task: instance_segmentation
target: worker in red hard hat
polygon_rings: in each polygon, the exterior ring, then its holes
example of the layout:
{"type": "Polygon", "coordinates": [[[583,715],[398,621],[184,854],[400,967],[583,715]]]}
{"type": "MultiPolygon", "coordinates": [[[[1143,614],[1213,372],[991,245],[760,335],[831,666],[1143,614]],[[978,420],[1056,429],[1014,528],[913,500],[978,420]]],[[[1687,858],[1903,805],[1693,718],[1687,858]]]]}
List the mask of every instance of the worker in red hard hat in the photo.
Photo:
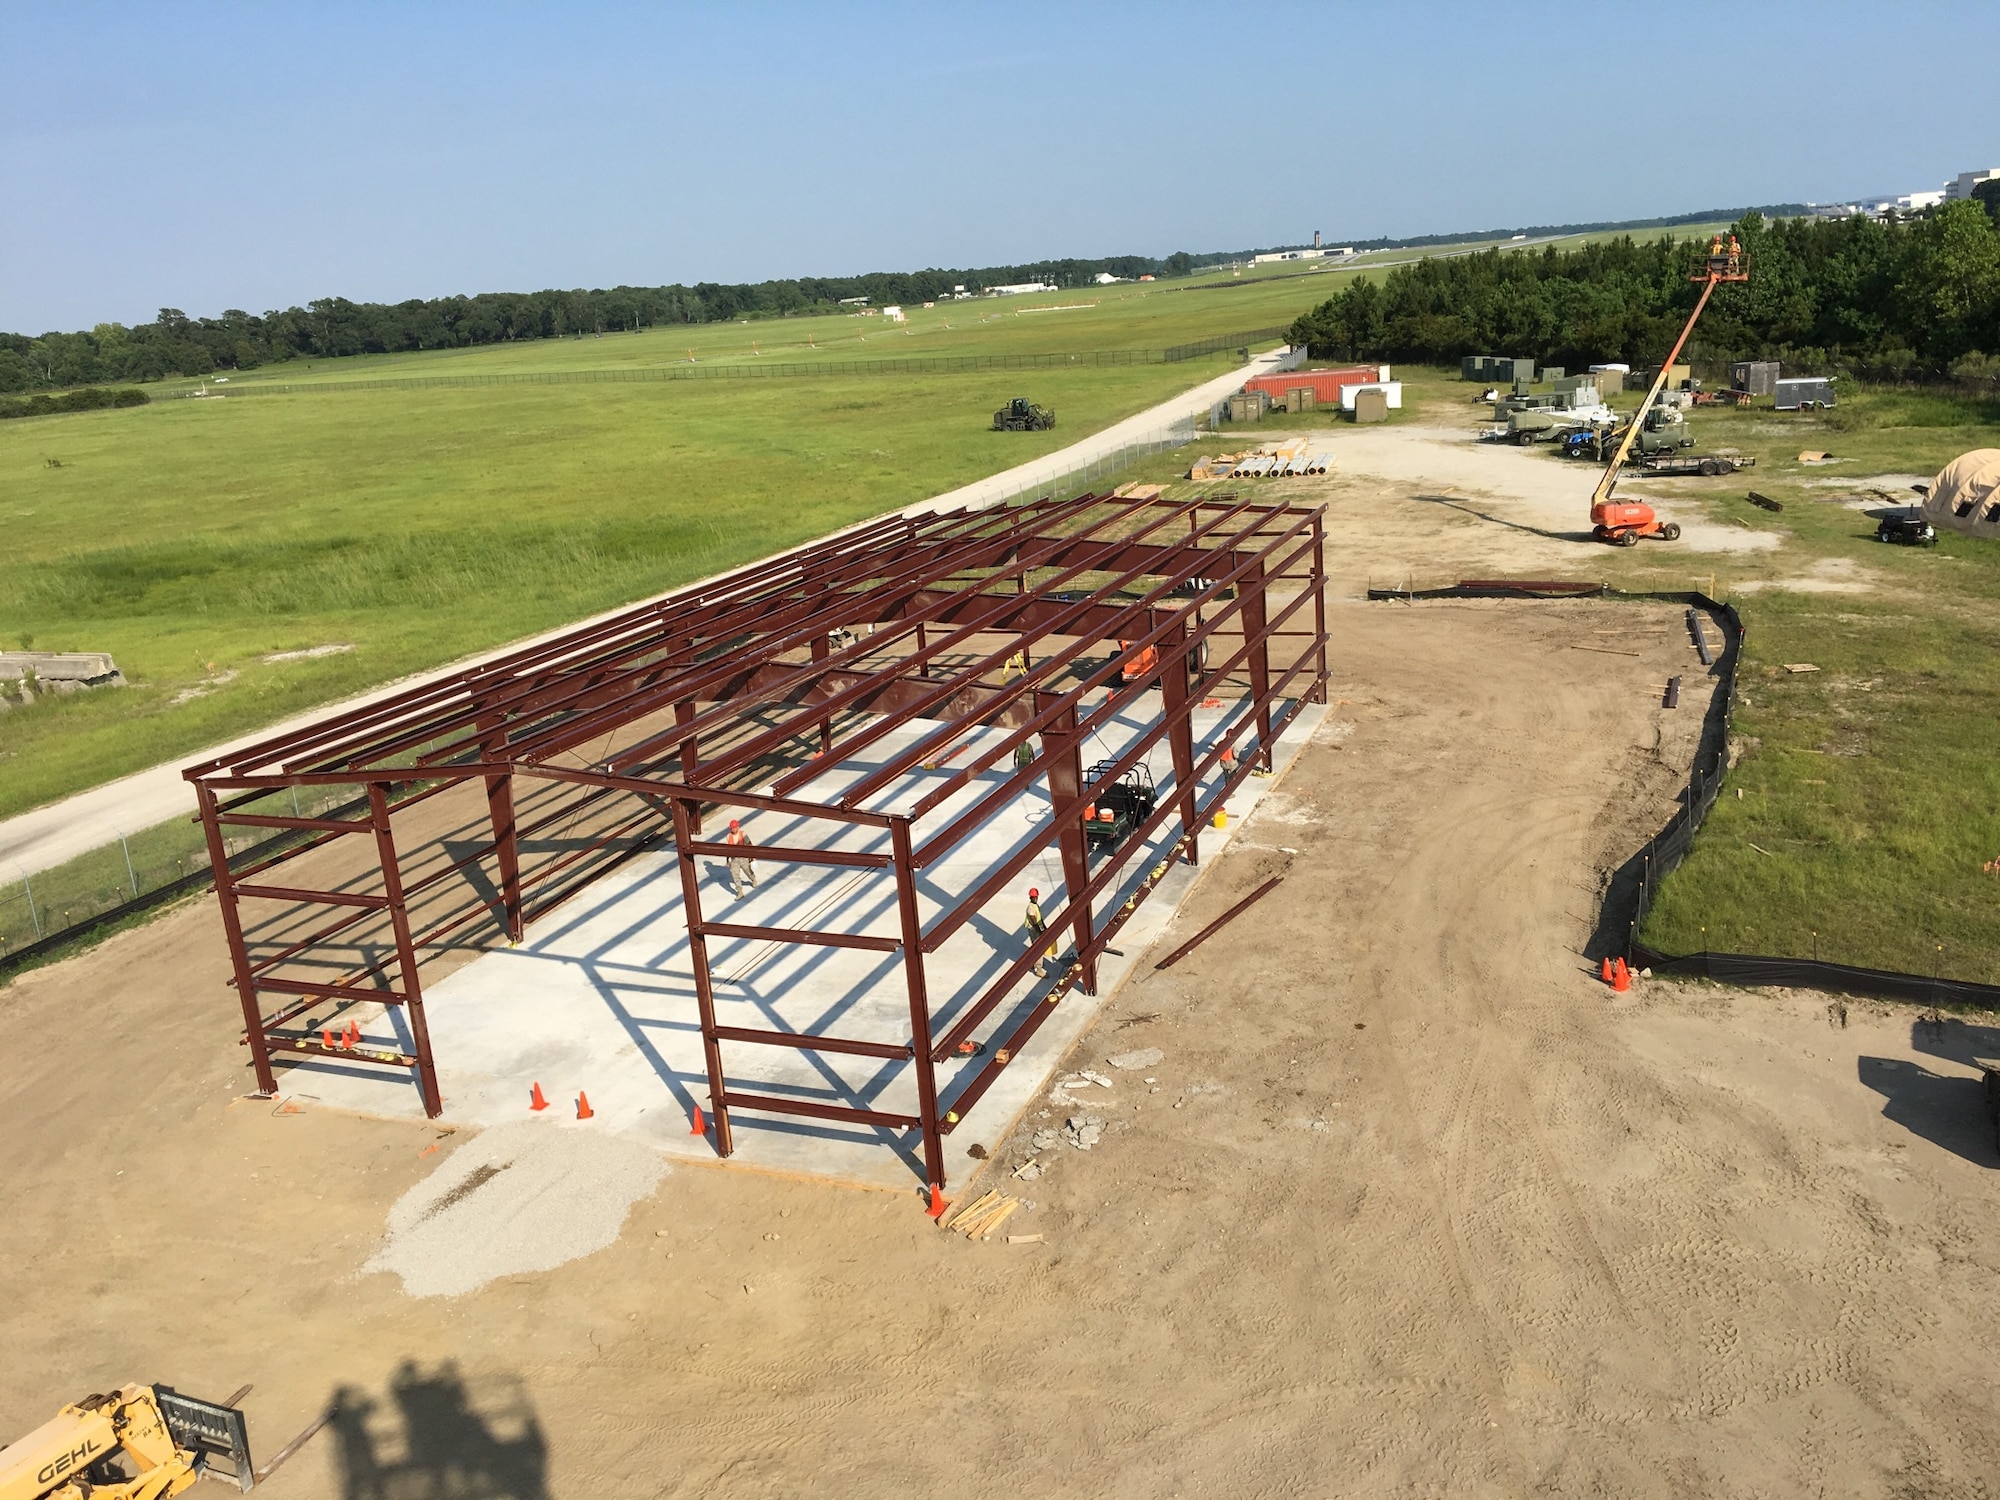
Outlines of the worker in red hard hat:
{"type": "MultiPolygon", "coordinates": [[[[1031,887],[1028,891],[1024,924],[1029,935],[1029,946],[1039,946],[1046,932],[1046,922],[1039,905],[1039,889],[1031,887]]],[[[1046,962],[1054,957],[1055,949],[1050,943],[1045,954],[1038,958],[1033,971],[1039,977],[1046,975],[1046,962]]]]}
{"type": "Polygon", "coordinates": [[[752,862],[747,853],[751,843],[741,829],[740,820],[731,818],[725,843],[732,851],[725,861],[732,894],[740,898],[744,894],[743,885],[756,888],[757,882],[752,862]]]}

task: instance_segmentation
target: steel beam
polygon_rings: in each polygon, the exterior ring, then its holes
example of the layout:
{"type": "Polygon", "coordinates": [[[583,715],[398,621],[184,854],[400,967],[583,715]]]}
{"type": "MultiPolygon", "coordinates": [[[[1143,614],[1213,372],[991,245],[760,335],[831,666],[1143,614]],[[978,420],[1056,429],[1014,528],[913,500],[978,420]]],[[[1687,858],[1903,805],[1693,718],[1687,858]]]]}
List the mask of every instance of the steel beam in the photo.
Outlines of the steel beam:
{"type": "Polygon", "coordinates": [[[691,799],[675,797],[672,806],[684,905],[688,925],[691,957],[718,1155],[726,1157],[734,1152],[713,996],[711,970],[704,928],[697,867],[690,848],[693,817],[691,799]]]}
{"type": "Polygon", "coordinates": [[[369,785],[370,806],[385,892],[395,941],[399,978],[398,988],[405,998],[402,1007],[412,1034],[418,1083],[428,1118],[438,1118],[443,1107],[422,1003],[418,963],[403,892],[397,851],[390,819],[387,785],[379,782],[369,785]]]}

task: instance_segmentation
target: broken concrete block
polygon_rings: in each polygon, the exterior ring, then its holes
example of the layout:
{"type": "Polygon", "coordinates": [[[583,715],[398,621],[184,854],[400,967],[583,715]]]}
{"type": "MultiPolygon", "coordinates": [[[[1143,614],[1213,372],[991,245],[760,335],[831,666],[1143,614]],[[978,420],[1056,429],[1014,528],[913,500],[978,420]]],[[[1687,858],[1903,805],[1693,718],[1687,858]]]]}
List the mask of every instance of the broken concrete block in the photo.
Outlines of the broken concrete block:
{"type": "Polygon", "coordinates": [[[1122,1070],[1136,1070],[1156,1065],[1164,1059],[1163,1050],[1156,1048],[1145,1048],[1124,1053],[1111,1057],[1107,1060],[1110,1066],[1122,1070]]]}

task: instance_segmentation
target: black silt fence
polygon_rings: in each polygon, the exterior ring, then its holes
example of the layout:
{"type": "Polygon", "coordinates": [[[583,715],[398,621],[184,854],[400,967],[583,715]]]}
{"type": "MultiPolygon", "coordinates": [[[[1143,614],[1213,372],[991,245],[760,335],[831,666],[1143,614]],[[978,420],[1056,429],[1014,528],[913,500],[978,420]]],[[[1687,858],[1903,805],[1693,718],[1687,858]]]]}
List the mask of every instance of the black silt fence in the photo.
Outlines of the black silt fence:
{"type": "Polygon", "coordinates": [[[2000,986],[1807,959],[1708,952],[1672,956],[1641,943],[1637,938],[1661,882],[1687,858],[1699,828],[1719,796],[1728,768],[1728,719],[1734,703],[1744,627],[1737,610],[1698,591],[1631,592],[1585,583],[1523,583],[1491,582],[1424,590],[1369,589],[1369,599],[1560,599],[1593,598],[1680,603],[1687,607],[1687,624],[1699,656],[1719,680],[1708,707],[1683,802],[1663,828],[1613,873],[1584,956],[1594,960],[1621,954],[1629,964],[1663,974],[1704,977],[1737,985],[1801,987],[1913,1002],[2000,1008],[2000,986]],[[1711,628],[1720,634],[1719,650],[1708,639],[1711,628]]]}

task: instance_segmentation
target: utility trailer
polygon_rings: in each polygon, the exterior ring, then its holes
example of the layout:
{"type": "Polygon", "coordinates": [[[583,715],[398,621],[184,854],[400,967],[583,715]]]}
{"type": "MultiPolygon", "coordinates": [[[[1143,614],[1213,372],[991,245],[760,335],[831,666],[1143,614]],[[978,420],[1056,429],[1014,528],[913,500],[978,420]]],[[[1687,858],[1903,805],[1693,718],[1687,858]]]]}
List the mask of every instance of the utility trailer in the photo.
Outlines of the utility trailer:
{"type": "Polygon", "coordinates": [[[1755,467],[1756,457],[1732,452],[1699,454],[1667,451],[1644,455],[1631,461],[1633,469],[1650,476],[1661,477],[1692,475],[1716,477],[1755,467]]]}
{"type": "Polygon", "coordinates": [[[1827,378],[1802,377],[1781,379],[1774,381],[1774,409],[1781,411],[1817,410],[1835,407],[1836,403],[1833,379],[1827,378]]]}

